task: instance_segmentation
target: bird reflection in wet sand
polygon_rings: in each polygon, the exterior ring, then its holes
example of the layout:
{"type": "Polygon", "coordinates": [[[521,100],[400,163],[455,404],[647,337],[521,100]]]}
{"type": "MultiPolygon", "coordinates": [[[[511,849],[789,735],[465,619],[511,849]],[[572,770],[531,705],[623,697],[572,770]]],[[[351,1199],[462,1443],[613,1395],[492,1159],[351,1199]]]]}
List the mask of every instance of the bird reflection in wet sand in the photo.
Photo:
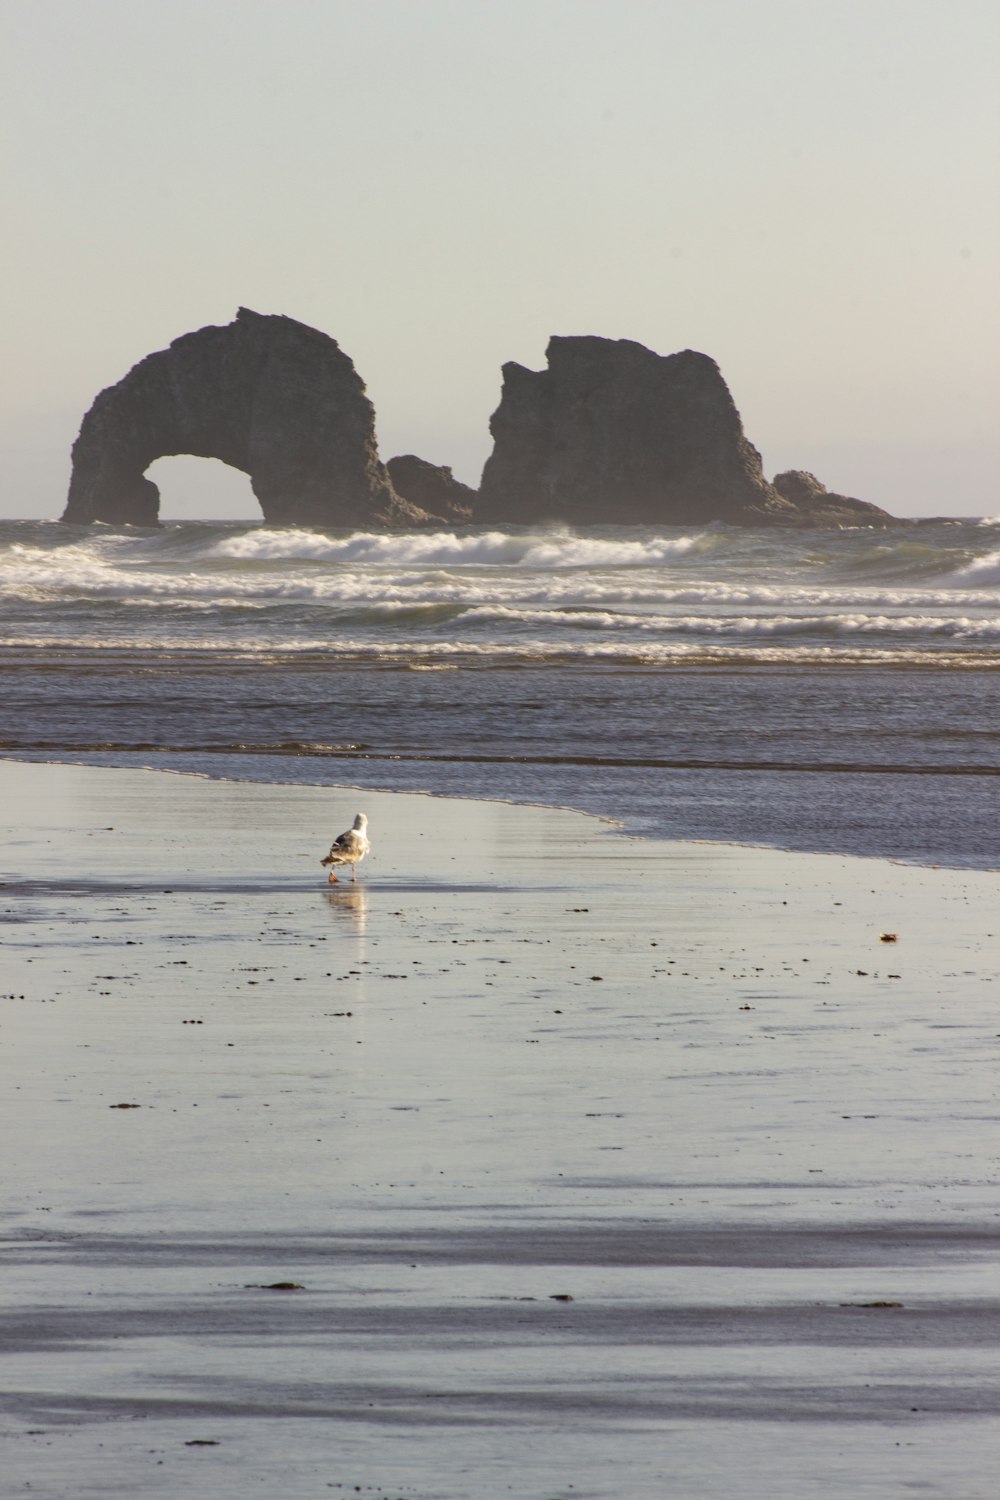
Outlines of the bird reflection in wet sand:
{"type": "Polygon", "coordinates": [[[357,932],[364,932],[367,925],[368,911],[368,889],[361,884],[349,887],[327,887],[324,894],[331,911],[337,919],[349,921],[357,932]]]}

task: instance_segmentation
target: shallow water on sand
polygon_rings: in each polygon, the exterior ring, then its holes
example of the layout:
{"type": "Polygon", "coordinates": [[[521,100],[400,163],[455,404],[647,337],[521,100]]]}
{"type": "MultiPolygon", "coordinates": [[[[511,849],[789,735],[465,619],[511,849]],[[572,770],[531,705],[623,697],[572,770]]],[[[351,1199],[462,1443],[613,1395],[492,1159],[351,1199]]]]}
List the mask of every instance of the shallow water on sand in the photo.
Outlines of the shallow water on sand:
{"type": "Polygon", "coordinates": [[[374,850],[356,886],[323,887],[318,854],[357,809],[353,792],[208,782],[176,775],[0,765],[5,829],[1,908],[7,939],[0,1128],[19,1145],[5,1166],[4,1471],[16,1494],[276,1495],[302,1500],[341,1491],[442,1500],[690,1495],[761,1500],[911,1493],[989,1500],[995,1490],[1000,1388],[995,1267],[996,876],[857,860],[623,839],[574,814],[488,804],[367,796],[374,850]]]}

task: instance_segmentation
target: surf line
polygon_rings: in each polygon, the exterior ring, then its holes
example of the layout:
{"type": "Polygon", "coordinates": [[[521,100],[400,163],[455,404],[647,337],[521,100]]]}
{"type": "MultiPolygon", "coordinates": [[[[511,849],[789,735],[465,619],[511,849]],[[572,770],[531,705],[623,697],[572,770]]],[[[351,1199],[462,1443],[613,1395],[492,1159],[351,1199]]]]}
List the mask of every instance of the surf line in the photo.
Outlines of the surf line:
{"type": "Polygon", "coordinates": [[[266,756],[378,762],[556,766],[567,765],[613,769],[652,769],[710,771],[741,771],[814,774],[856,774],[926,776],[1000,776],[1000,766],[970,764],[940,765],[882,764],[850,761],[810,762],[642,757],[607,757],[564,754],[475,754],[422,751],[382,751],[360,746],[326,746],[301,742],[284,742],[276,744],[219,743],[182,745],[145,742],[18,742],[0,740],[0,754],[13,758],[19,755],[104,754],[266,756]]]}

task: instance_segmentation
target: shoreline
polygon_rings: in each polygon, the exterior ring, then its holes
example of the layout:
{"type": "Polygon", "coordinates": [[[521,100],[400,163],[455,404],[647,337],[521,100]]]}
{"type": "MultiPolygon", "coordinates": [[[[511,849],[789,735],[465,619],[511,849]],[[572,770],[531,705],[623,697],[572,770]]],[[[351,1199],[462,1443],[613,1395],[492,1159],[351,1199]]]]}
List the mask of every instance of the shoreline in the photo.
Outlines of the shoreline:
{"type": "MultiPolygon", "coordinates": [[[[254,775],[249,768],[256,761],[272,760],[282,767],[303,757],[270,750],[226,749],[203,751],[200,765],[184,764],[189,755],[170,750],[37,752],[6,750],[0,753],[0,764],[44,765],[171,774],[224,784],[316,789],[331,792],[353,788],[360,796],[417,796],[453,802],[494,802],[500,805],[569,813],[614,827],[624,837],[664,843],[690,844],[836,859],[859,859],[917,869],[936,869],[985,874],[1000,874],[1000,856],[982,859],[894,855],[873,850],[820,847],[815,841],[802,845],[741,839],[733,835],[703,836],[636,826],[635,818],[614,817],[583,805],[533,798],[528,795],[485,795],[476,791],[416,785],[391,788],[376,778],[367,783],[350,779],[322,780],[317,777],[295,780],[254,775]],[[210,764],[215,757],[231,763],[224,773],[210,764]]],[[[914,777],[919,781],[936,775],[966,779],[992,778],[1000,774],[988,768],[867,768],[863,771],[831,767],[780,768],[779,775],[914,777]]],[[[398,770],[434,763],[443,768],[488,762],[387,753],[383,756],[360,755],[353,765],[391,765],[398,770]]],[[[768,776],[773,769],[757,765],[725,767],[676,765],[669,768],[683,773],[705,771],[768,776]]],[[[318,764],[347,765],[353,757],[316,753],[304,757],[318,764]]],[[[487,764],[523,768],[526,763],[516,758],[487,764]]]]}
{"type": "Polygon", "coordinates": [[[0,1326],[8,1357],[0,1453],[12,1483],[54,1500],[79,1487],[167,1497],[193,1485],[234,1500],[252,1488],[301,1500],[337,1484],[441,1500],[666,1492],[772,1500],[893,1493],[913,1482],[990,1500],[997,1456],[996,1168],[986,1140],[995,1112],[998,878],[990,872],[938,870],[870,858],[626,837],[579,811],[340,788],[215,780],[198,774],[2,760],[0,782],[5,834],[0,890],[6,959],[0,1111],[10,1153],[3,1230],[10,1296],[0,1326]],[[319,858],[359,807],[369,813],[372,853],[352,882],[325,888],[319,858]]]}

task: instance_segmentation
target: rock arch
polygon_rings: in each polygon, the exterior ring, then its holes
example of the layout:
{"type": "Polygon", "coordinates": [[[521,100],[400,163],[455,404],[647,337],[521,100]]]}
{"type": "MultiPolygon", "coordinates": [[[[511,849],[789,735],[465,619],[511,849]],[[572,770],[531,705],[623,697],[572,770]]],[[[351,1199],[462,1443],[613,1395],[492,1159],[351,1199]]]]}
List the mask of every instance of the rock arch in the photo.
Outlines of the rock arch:
{"type": "Polygon", "coordinates": [[[261,509],[246,473],[216,459],[177,454],[165,456],[153,462],[143,476],[159,487],[159,519],[161,523],[185,521],[226,521],[253,525],[261,520],[261,509]]]}
{"type": "Polygon", "coordinates": [[[422,510],[397,496],[376,449],[373,408],[351,360],[329,336],[285,316],[268,316],[240,307],[234,322],[189,333],[140,361],[121,381],[100,393],[85,416],[72,453],[72,475],[63,522],[158,525],[159,489],[144,473],[157,458],[179,454],[215,458],[248,474],[267,523],[315,526],[414,525],[427,520],[422,510]]]}

